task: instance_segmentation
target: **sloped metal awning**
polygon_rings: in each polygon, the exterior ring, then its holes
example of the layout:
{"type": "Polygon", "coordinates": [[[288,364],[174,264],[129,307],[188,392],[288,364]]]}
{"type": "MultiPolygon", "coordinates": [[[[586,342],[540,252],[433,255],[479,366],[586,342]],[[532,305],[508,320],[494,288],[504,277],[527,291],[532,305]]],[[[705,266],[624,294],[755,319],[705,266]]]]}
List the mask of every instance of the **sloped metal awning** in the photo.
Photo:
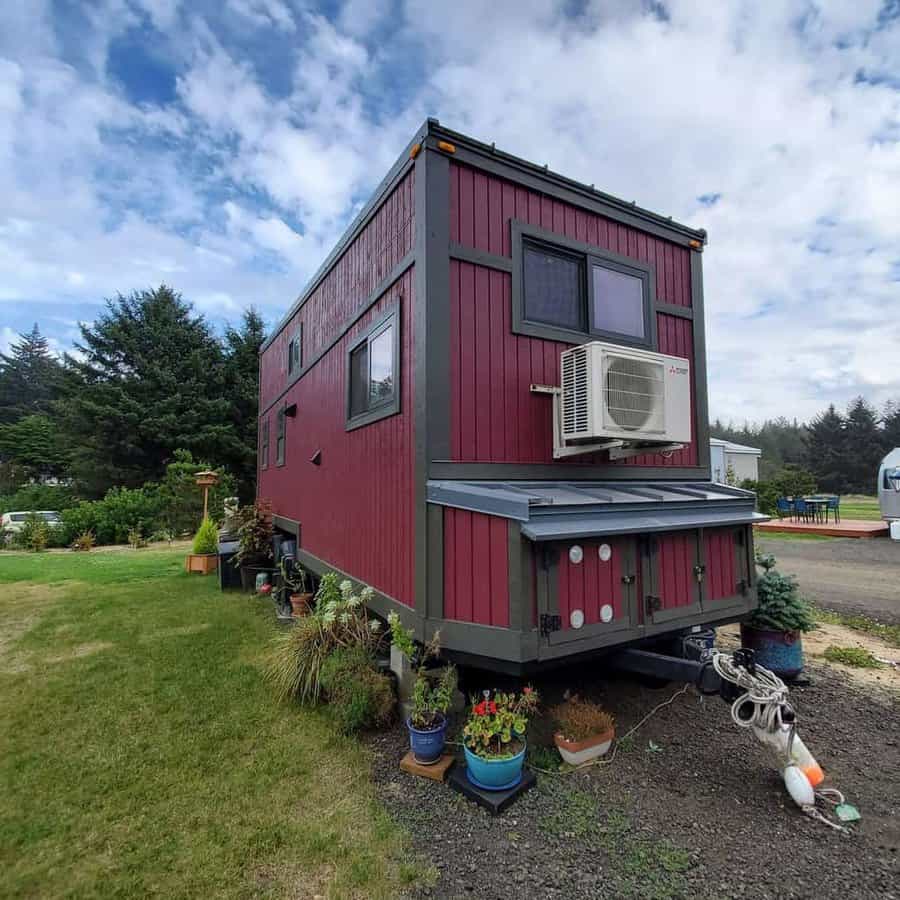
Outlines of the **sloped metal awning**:
{"type": "Polygon", "coordinates": [[[704,482],[534,482],[445,481],[428,481],[428,503],[518,520],[523,534],[533,541],[544,541],[746,524],[765,521],[769,518],[754,511],[754,494],[737,488],[704,482]]]}

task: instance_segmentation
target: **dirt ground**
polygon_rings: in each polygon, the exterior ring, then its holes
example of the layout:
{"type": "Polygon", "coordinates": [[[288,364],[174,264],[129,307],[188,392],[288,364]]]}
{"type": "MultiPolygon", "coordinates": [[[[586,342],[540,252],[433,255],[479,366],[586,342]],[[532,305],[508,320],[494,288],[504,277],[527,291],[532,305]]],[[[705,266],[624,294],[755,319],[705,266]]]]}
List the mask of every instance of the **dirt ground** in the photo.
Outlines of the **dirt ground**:
{"type": "MultiPolygon", "coordinates": [[[[409,740],[403,725],[372,738],[378,793],[392,814],[408,827],[440,873],[437,882],[416,895],[440,898],[504,898],[521,895],[537,898],[637,897],[644,898],[900,898],[900,723],[896,693],[880,687],[868,688],[836,668],[809,660],[810,686],[791,691],[798,712],[800,733],[826,771],[829,784],[842,790],[863,816],[847,835],[805,818],[791,802],[765,750],[731,721],[728,707],[720,698],[683,694],[648,721],[632,739],[620,745],[613,763],[568,775],[540,775],[538,786],[495,819],[444,786],[401,773],[397,766],[409,740]]],[[[582,666],[534,682],[547,702],[557,701],[566,687],[600,700],[616,717],[620,735],[678,688],[653,689],[582,666]]],[[[549,724],[538,719],[528,735],[532,745],[550,743],[549,724]]],[[[491,685],[495,679],[469,671],[467,689],[491,685]]]]}
{"type": "Polygon", "coordinates": [[[777,560],[777,568],[783,572],[796,575],[803,594],[819,606],[839,612],[865,615],[888,624],[900,624],[900,543],[886,538],[862,539],[836,539],[824,541],[798,540],[781,540],[760,534],[755,541],[760,551],[773,553],[777,560]]]}

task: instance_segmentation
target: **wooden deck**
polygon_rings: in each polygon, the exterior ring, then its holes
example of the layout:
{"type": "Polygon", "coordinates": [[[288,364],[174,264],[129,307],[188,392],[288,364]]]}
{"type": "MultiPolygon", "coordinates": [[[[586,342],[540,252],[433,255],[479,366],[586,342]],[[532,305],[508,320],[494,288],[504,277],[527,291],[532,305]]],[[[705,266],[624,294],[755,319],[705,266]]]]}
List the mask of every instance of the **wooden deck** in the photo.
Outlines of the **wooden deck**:
{"type": "Polygon", "coordinates": [[[780,532],[800,534],[815,534],[824,536],[858,538],[869,538],[889,535],[889,524],[883,521],[845,520],[838,523],[831,521],[827,523],[811,523],[786,519],[780,520],[776,518],[768,522],[754,526],[758,532],[780,532]]]}

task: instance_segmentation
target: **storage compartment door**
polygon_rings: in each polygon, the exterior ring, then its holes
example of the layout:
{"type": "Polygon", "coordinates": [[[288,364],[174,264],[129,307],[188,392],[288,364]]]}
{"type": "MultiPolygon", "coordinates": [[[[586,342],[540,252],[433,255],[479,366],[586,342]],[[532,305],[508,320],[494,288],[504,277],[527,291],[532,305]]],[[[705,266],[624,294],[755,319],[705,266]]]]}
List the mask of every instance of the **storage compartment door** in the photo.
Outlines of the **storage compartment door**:
{"type": "Polygon", "coordinates": [[[634,628],[637,623],[635,600],[636,574],[636,558],[634,540],[629,538],[605,539],[592,539],[554,546],[554,565],[550,569],[550,577],[555,576],[555,598],[551,580],[550,605],[559,616],[558,629],[548,631],[546,637],[552,645],[609,635],[611,644],[621,637],[620,633],[634,628]]]}
{"type": "Polygon", "coordinates": [[[677,619],[690,617],[701,612],[698,535],[696,531],[680,531],[663,534],[649,535],[641,539],[642,567],[642,594],[645,625],[652,631],[653,626],[671,624],[677,619]]]}
{"type": "Polygon", "coordinates": [[[702,578],[701,593],[704,612],[715,614],[734,608],[743,608],[749,603],[751,582],[750,573],[750,548],[746,526],[702,530],[701,538],[702,560],[702,578]]]}

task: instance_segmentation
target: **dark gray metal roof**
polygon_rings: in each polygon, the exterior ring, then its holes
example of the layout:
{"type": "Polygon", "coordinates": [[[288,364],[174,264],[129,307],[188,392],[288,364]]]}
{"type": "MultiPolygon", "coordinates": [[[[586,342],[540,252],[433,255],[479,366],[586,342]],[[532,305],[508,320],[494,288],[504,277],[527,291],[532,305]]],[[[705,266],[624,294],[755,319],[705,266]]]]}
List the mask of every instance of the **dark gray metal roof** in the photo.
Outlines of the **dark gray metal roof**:
{"type": "Polygon", "coordinates": [[[768,518],[754,511],[754,494],[737,488],[704,482],[504,482],[495,481],[428,481],[428,502],[522,521],[522,534],[535,541],[562,540],[571,538],[731,525],[764,521],[768,518]]]}

